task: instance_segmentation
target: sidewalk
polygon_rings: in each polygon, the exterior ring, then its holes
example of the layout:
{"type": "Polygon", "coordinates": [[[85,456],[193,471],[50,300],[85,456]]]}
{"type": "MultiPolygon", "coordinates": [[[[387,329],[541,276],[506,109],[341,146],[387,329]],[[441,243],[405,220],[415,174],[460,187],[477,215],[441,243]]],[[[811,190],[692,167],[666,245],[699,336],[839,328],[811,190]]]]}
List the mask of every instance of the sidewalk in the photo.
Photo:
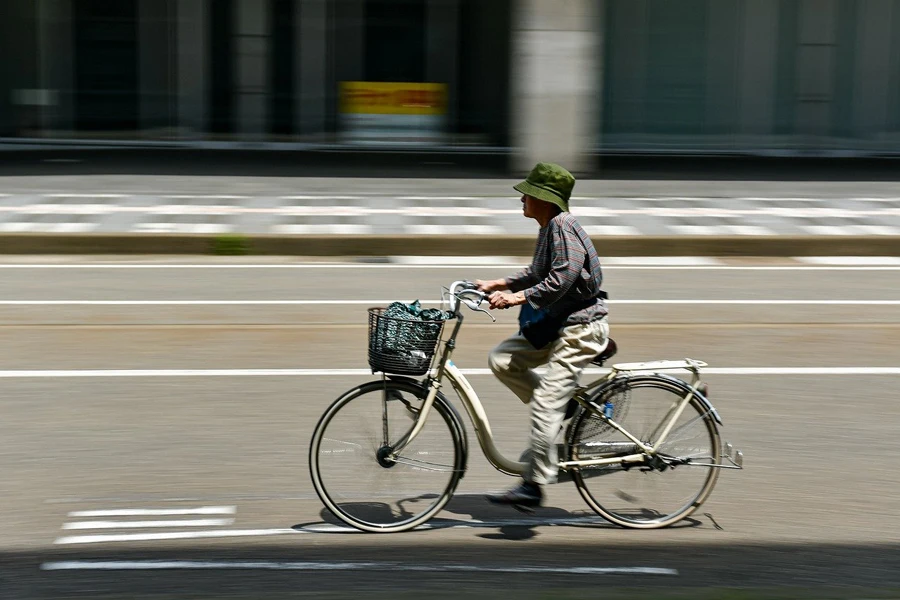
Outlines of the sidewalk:
{"type": "MultiPolygon", "coordinates": [[[[145,153],[122,158],[76,153],[65,156],[25,153],[0,162],[0,253],[99,251],[209,252],[211,240],[223,235],[252,236],[251,250],[266,253],[349,255],[497,253],[498,242],[518,249],[499,253],[528,254],[537,231],[535,222],[523,218],[514,185],[520,178],[489,174],[464,178],[459,163],[454,177],[426,177],[424,170],[407,177],[362,177],[359,173],[374,167],[355,168],[345,157],[331,165],[349,174],[340,177],[239,174],[253,171],[246,163],[225,155],[214,165],[215,155],[187,155],[180,166],[169,153],[156,164],[145,153]]],[[[859,181],[835,172],[832,181],[728,179],[724,171],[712,171],[719,179],[578,179],[571,210],[607,255],[690,254],[795,255],[900,254],[900,184],[880,172],[881,180],[859,181]]],[[[271,171],[291,170],[283,157],[271,159],[271,171]]],[[[382,156],[396,168],[403,165],[399,157],[382,156]]],[[[297,170],[307,172],[314,166],[307,164],[297,170]]]]}

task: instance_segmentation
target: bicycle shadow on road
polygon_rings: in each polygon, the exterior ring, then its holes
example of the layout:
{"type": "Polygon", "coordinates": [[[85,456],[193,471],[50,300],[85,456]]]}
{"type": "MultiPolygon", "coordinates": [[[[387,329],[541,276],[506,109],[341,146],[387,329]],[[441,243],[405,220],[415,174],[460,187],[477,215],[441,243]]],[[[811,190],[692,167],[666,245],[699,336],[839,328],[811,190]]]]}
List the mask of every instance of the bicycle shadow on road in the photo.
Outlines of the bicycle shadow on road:
{"type": "MultiPolygon", "coordinates": [[[[572,527],[615,530],[620,528],[588,510],[569,511],[558,507],[548,506],[536,508],[533,515],[522,514],[511,507],[498,506],[490,503],[481,495],[469,495],[461,494],[453,497],[438,515],[411,532],[423,532],[440,529],[491,529],[496,531],[476,534],[478,538],[494,540],[525,541],[539,536],[539,528],[550,527],[572,527]],[[447,513],[467,518],[446,518],[447,513]]],[[[421,496],[406,498],[394,506],[381,502],[364,502],[342,503],[343,508],[358,518],[375,523],[398,522],[415,515],[413,507],[419,503],[434,500],[436,495],[426,494],[421,496]]],[[[303,523],[292,526],[295,530],[310,533],[362,533],[338,520],[326,507],[319,512],[322,521],[317,523],[303,523]]],[[[694,518],[688,518],[669,528],[697,527],[703,524],[694,518]]]]}

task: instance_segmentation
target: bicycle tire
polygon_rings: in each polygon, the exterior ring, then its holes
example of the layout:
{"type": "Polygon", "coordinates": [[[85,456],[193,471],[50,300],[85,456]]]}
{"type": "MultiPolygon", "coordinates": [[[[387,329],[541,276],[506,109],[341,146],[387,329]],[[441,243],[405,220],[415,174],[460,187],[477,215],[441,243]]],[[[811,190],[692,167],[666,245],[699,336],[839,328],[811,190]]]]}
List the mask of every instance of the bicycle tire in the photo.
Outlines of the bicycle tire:
{"type": "Polygon", "coordinates": [[[335,517],[358,530],[381,533],[406,531],[421,525],[438,513],[451,498],[466,468],[467,442],[464,426],[458,413],[442,394],[438,393],[425,427],[411,445],[401,453],[402,461],[381,463],[378,454],[383,445],[380,437],[374,445],[367,441],[366,434],[361,431],[354,441],[340,440],[328,436],[329,429],[341,433],[345,428],[348,433],[344,437],[357,435],[354,431],[357,421],[364,430],[372,411],[367,401],[383,397],[385,415],[394,410],[387,420],[403,420],[404,409],[413,414],[405,415],[406,422],[389,434],[394,443],[408,433],[415,421],[413,411],[402,401],[422,403],[427,395],[428,389],[416,380],[400,378],[370,382],[350,389],[333,402],[321,417],[313,433],[309,453],[310,474],[317,496],[335,517]],[[354,486],[365,485],[361,477],[323,474],[324,458],[339,456],[339,461],[351,468],[357,464],[368,472],[371,485],[380,489],[354,491],[354,486]],[[424,491],[410,481],[418,473],[446,473],[446,477],[434,476],[432,484],[441,489],[424,491]],[[428,436],[436,432],[451,446],[449,450],[422,447],[428,436]],[[422,510],[410,514],[408,504],[415,504],[421,500],[433,500],[422,510]],[[428,456],[428,460],[410,459],[406,455],[414,452],[418,455],[428,456]],[[323,443],[334,446],[336,441],[341,441],[339,450],[323,449],[323,443]],[[351,412],[354,401],[363,416],[354,417],[351,412]],[[391,495],[403,496],[408,493],[413,495],[391,502],[391,495]],[[349,491],[339,491],[340,486],[346,486],[349,491]]]}
{"type": "MultiPolygon", "coordinates": [[[[591,509],[612,523],[628,528],[649,529],[668,527],[686,518],[705,502],[716,484],[720,469],[714,466],[700,466],[721,464],[721,441],[715,415],[710,405],[696,393],[678,419],[678,423],[657,451],[664,455],[685,459],[684,452],[671,454],[681,442],[699,443],[700,438],[705,438],[707,445],[695,451],[703,457],[692,465],[681,465],[662,470],[645,470],[634,466],[627,468],[619,465],[573,468],[572,479],[582,497],[591,509]],[[682,487],[694,489],[693,479],[699,484],[696,491],[673,503],[674,508],[661,510],[642,505],[664,501],[649,499],[653,492],[644,491],[642,496],[622,488],[644,489],[657,488],[672,481],[676,473],[682,473],[693,473],[682,487]]],[[[643,442],[655,446],[653,436],[658,434],[664,417],[656,421],[640,418],[642,413],[650,414],[676,402],[687,395],[691,388],[681,380],[663,375],[656,374],[613,380],[595,393],[590,400],[599,406],[611,398],[615,406],[623,400],[629,404],[623,412],[624,422],[616,421],[643,442]],[[642,393],[639,405],[632,396],[639,390],[655,390],[660,393],[659,409],[650,395],[642,393]],[[650,424],[640,431],[644,419],[650,424]]],[[[582,410],[573,421],[567,436],[569,461],[641,453],[637,446],[591,411],[582,410]]]]}

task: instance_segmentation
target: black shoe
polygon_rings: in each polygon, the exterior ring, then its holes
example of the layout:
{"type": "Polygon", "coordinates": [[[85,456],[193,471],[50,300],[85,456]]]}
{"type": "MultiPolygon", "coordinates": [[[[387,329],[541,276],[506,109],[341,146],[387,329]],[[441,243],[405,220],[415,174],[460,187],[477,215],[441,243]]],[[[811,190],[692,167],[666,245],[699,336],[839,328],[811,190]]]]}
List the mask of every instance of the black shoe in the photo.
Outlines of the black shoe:
{"type": "Polygon", "coordinates": [[[528,508],[540,506],[543,495],[539,485],[527,482],[523,482],[522,484],[506,492],[497,494],[492,494],[487,496],[488,501],[497,504],[504,504],[516,507],[528,508]]]}

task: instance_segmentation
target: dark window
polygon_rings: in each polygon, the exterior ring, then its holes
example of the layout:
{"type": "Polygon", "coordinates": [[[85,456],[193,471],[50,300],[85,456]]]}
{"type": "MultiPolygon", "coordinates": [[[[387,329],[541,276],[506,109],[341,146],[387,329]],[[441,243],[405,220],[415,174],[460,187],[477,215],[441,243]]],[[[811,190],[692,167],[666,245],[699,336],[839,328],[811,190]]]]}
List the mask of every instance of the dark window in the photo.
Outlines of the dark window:
{"type": "Polygon", "coordinates": [[[294,132],[293,108],[294,104],[294,66],[295,62],[294,27],[294,0],[272,0],[273,33],[271,47],[270,61],[272,88],[270,99],[270,133],[289,134],[294,132]]]}
{"type": "Polygon", "coordinates": [[[425,82],[425,4],[424,0],[367,0],[365,6],[365,81],[402,82],[425,82]]]}
{"type": "Polygon", "coordinates": [[[210,99],[210,131],[216,133],[229,133],[234,131],[234,0],[211,0],[209,48],[211,82],[209,87],[210,99]]]}
{"type": "Polygon", "coordinates": [[[75,76],[75,114],[76,128],[82,130],[136,130],[138,118],[138,82],[136,0],[75,0],[73,7],[74,14],[75,76]]]}

